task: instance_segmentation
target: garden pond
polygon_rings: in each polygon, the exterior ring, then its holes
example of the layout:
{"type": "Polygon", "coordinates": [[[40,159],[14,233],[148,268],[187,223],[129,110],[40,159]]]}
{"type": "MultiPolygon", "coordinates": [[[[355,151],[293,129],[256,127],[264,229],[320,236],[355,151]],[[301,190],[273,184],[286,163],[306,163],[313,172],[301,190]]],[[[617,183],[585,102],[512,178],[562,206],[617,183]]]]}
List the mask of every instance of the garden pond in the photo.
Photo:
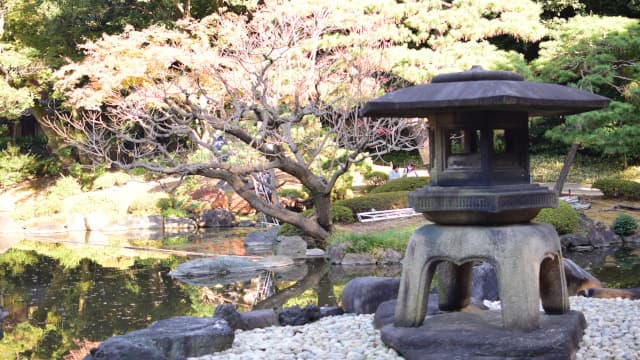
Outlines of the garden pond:
{"type": "MultiPolygon", "coordinates": [[[[196,235],[145,240],[132,240],[125,237],[96,239],[84,233],[77,239],[32,238],[15,241],[0,257],[0,303],[6,311],[3,325],[4,337],[0,342],[0,358],[14,359],[23,358],[54,358],[81,359],[87,350],[108,337],[147,327],[153,321],[181,315],[211,316],[219,303],[235,303],[241,312],[255,309],[276,308],[313,303],[323,306],[337,306],[344,285],[352,278],[360,276],[399,276],[400,266],[358,266],[352,267],[332,266],[321,260],[310,260],[300,263],[285,273],[261,272],[257,277],[244,281],[206,286],[195,286],[180,282],[168,275],[170,270],[202,253],[225,255],[247,255],[243,245],[243,237],[255,228],[204,232],[196,235]]],[[[640,287],[640,249],[609,248],[588,253],[570,253],[564,254],[611,287],[622,288],[640,287]]]]}

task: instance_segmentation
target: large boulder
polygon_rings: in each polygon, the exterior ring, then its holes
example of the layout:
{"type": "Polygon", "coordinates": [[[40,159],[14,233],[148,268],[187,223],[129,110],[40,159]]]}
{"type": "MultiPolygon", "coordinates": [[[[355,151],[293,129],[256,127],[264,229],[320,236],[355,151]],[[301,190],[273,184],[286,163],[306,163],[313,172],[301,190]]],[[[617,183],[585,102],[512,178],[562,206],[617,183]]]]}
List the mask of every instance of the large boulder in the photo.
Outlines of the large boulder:
{"type": "Polygon", "coordinates": [[[223,209],[218,208],[204,211],[200,216],[198,220],[198,225],[201,227],[210,228],[233,227],[237,225],[236,219],[234,214],[230,211],[223,209]]]}
{"type": "Polygon", "coordinates": [[[278,236],[276,241],[274,245],[274,255],[287,256],[293,258],[304,258],[306,254],[307,248],[307,243],[302,237],[298,236],[278,236]]]}
{"type": "Polygon", "coordinates": [[[360,277],[349,281],[345,286],[342,295],[342,305],[346,313],[365,314],[375,313],[379,305],[386,301],[397,298],[400,282],[400,278],[370,277],[360,277]]]}
{"type": "Polygon", "coordinates": [[[244,239],[244,247],[261,248],[266,248],[271,249],[276,241],[278,229],[278,227],[272,227],[268,229],[263,231],[258,231],[252,232],[246,235],[244,239]]]}
{"type": "Polygon", "coordinates": [[[368,253],[347,253],[342,259],[340,264],[344,266],[372,265],[375,265],[377,262],[376,258],[372,255],[368,253]]]}
{"type": "Polygon", "coordinates": [[[611,246],[615,245],[619,245],[623,243],[622,237],[616,234],[607,226],[601,222],[596,222],[595,224],[587,234],[587,238],[592,246],[596,248],[611,246]]]}
{"type": "Polygon", "coordinates": [[[296,306],[286,308],[278,315],[278,319],[281,326],[296,326],[303,325],[314,322],[320,319],[321,313],[320,308],[316,305],[312,304],[308,304],[303,308],[296,306]]]}
{"type": "Polygon", "coordinates": [[[346,254],[346,249],[352,244],[348,242],[343,242],[345,243],[341,243],[329,246],[327,253],[331,264],[341,264],[343,259],[346,254]]]}
{"type": "Polygon", "coordinates": [[[214,317],[223,319],[234,329],[249,330],[253,329],[279,325],[277,314],[272,309],[256,310],[242,313],[238,312],[235,305],[231,304],[222,304],[217,306],[214,312],[214,317]]]}
{"type": "Polygon", "coordinates": [[[189,357],[197,357],[225,350],[231,347],[234,339],[234,331],[225,320],[218,318],[201,318],[185,316],[180,316],[154,322],[148,328],[131,332],[124,335],[112,337],[103,342],[86,356],[84,360],[101,359],[136,360],[143,359],[161,360],[168,359],[179,359],[189,357]]]}

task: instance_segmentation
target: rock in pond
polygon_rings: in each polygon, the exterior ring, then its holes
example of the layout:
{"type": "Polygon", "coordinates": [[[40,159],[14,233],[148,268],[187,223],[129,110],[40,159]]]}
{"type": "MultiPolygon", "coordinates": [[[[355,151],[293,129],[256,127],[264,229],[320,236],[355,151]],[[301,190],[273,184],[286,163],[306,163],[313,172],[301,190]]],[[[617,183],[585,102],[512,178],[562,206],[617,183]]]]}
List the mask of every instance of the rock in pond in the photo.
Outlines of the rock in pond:
{"type": "Polygon", "coordinates": [[[191,285],[205,286],[219,284],[227,284],[239,281],[245,281],[257,276],[258,272],[265,270],[279,271],[286,270],[295,264],[291,258],[280,256],[270,256],[259,259],[253,260],[249,258],[234,256],[220,256],[222,257],[198,259],[186,262],[181,264],[168,274],[173,277],[191,285]]]}
{"type": "Polygon", "coordinates": [[[146,359],[155,360],[178,359],[189,357],[197,357],[231,348],[234,338],[234,331],[225,320],[218,318],[200,318],[185,316],[180,316],[154,322],[148,328],[131,332],[124,335],[112,337],[102,342],[98,347],[91,350],[90,354],[86,356],[85,360],[101,359],[120,360],[133,360],[146,359]]]}

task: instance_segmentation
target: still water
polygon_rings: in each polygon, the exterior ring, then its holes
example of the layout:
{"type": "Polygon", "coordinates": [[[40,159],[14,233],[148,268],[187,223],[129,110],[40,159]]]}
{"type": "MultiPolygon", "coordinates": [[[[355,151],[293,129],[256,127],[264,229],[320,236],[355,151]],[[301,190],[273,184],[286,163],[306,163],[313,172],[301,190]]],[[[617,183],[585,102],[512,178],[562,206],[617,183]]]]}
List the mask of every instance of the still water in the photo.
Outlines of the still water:
{"type": "MultiPolygon", "coordinates": [[[[210,316],[218,304],[230,302],[236,304],[241,311],[263,308],[274,308],[312,303],[331,306],[336,305],[345,283],[356,276],[398,276],[400,267],[356,267],[348,268],[327,265],[324,261],[304,261],[287,273],[261,273],[254,278],[225,285],[195,286],[179,282],[168,275],[169,270],[201,253],[228,255],[246,255],[242,240],[247,232],[255,229],[236,230],[207,232],[194,236],[173,237],[155,240],[101,239],[68,240],[52,239],[20,240],[0,256],[0,303],[7,312],[3,323],[4,337],[0,342],[0,359],[23,359],[80,358],[96,343],[110,336],[146,327],[153,321],[180,315],[210,316]]],[[[572,253],[565,254],[610,286],[619,288],[640,287],[640,249],[607,249],[586,254],[572,253]]]]}
{"type": "Polygon", "coordinates": [[[323,261],[302,262],[286,273],[263,272],[254,278],[225,285],[197,286],[182,283],[168,275],[170,270],[202,253],[226,255],[246,255],[242,240],[247,233],[256,229],[239,229],[155,240],[132,240],[112,238],[46,238],[19,240],[0,256],[0,303],[7,313],[3,323],[4,337],[0,342],[0,359],[29,359],[80,358],[96,343],[111,336],[146,327],[153,321],[181,315],[211,316],[219,303],[235,303],[241,311],[263,308],[274,308],[312,303],[329,306],[336,305],[344,284],[354,277],[367,275],[396,276],[400,271],[399,267],[360,267],[349,269],[328,265],[323,261]]]}

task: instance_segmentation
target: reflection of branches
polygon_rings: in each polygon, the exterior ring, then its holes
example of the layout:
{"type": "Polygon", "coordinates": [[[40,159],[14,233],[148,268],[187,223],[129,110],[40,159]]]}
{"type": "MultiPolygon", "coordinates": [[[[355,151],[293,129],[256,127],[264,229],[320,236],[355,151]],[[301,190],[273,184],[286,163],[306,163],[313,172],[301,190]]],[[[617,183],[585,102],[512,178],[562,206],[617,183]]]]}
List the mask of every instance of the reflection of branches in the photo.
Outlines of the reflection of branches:
{"type": "Polygon", "coordinates": [[[308,289],[317,289],[320,282],[323,277],[328,274],[329,266],[323,261],[321,262],[311,262],[307,264],[310,266],[309,270],[303,279],[299,280],[296,284],[256,304],[252,309],[272,309],[281,307],[286,302],[290,299],[300,295],[308,289]]]}

